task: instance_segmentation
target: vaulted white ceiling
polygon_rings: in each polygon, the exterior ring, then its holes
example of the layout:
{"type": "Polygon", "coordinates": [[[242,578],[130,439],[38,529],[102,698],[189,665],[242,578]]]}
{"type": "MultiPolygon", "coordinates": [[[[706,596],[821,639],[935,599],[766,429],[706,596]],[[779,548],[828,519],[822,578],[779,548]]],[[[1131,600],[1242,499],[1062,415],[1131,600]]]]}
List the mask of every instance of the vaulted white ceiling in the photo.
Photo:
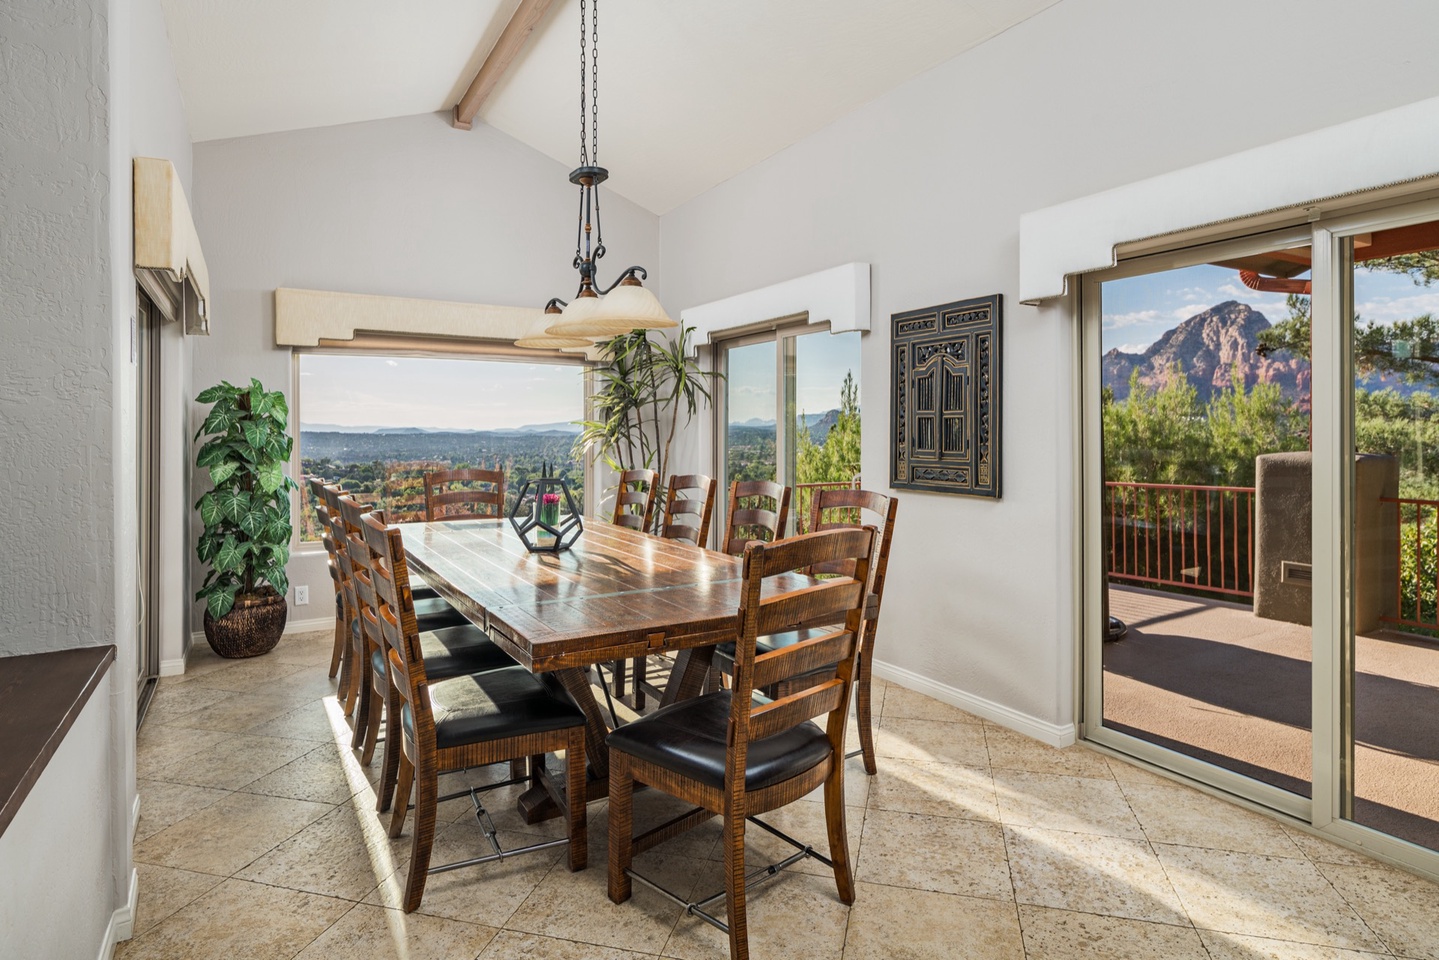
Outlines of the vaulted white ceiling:
{"type": "MultiPolygon", "coordinates": [[[[890,89],[1048,7],[1056,0],[639,0],[603,0],[600,9],[600,160],[613,172],[608,187],[656,213],[664,213],[890,89]]],[[[200,141],[448,110],[467,86],[519,1],[512,0],[162,0],[192,136],[200,141]]],[[[478,118],[569,166],[578,162],[578,0],[557,0],[478,118]]]]}

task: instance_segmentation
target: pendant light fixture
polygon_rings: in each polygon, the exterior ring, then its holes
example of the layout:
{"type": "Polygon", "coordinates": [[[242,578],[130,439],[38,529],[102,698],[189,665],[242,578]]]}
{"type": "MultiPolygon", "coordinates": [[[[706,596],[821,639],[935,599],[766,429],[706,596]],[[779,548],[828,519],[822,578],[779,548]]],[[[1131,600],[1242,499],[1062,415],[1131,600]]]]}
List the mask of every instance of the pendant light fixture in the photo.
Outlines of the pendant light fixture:
{"type": "MultiPolygon", "coordinates": [[[[546,332],[529,336],[515,340],[516,347],[532,349],[561,350],[576,348],[587,348],[592,346],[592,340],[586,337],[576,337],[554,336],[546,332]]],[[[559,299],[552,299],[547,305],[545,311],[545,322],[547,326],[557,323],[562,313],[559,299]]]]}
{"type": "Polygon", "coordinates": [[[599,187],[608,177],[608,171],[598,164],[598,53],[597,0],[580,0],[580,164],[569,176],[570,182],[580,188],[576,246],[573,263],[581,278],[576,296],[567,304],[555,298],[546,309],[548,315],[558,306],[564,306],[542,338],[527,338],[522,347],[541,339],[549,349],[553,340],[604,339],[639,329],[663,329],[676,327],[655,296],[641,285],[648,273],[643,266],[630,266],[607,288],[599,289],[596,264],[606,254],[600,218],[599,187]]]}

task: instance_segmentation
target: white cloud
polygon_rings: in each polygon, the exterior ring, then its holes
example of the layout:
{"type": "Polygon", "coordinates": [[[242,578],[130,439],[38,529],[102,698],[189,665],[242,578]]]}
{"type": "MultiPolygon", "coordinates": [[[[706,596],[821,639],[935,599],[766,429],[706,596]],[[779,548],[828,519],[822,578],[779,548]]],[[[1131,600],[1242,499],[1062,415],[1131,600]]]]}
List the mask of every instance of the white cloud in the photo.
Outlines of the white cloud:
{"type": "Polygon", "coordinates": [[[1218,292],[1234,298],[1247,296],[1251,291],[1244,287],[1231,283],[1221,285],[1218,289],[1218,292]]]}
{"type": "Polygon", "coordinates": [[[392,360],[386,360],[386,365],[392,367],[398,367],[399,365],[398,361],[392,360]]]}
{"type": "Polygon", "coordinates": [[[1439,313],[1439,292],[1430,292],[1407,297],[1391,298],[1378,298],[1355,305],[1361,321],[1375,321],[1385,324],[1411,319],[1425,313],[1439,313]]]}
{"type": "Polygon", "coordinates": [[[1102,327],[1106,330],[1111,330],[1151,323],[1161,319],[1161,312],[1152,308],[1128,313],[1107,315],[1103,317],[1102,327]]]}
{"type": "Polygon", "coordinates": [[[1146,342],[1144,343],[1130,343],[1117,345],[1113,348],[1123,353],[1141,354],[1151,346],[1151,343],[1146,342]]]}

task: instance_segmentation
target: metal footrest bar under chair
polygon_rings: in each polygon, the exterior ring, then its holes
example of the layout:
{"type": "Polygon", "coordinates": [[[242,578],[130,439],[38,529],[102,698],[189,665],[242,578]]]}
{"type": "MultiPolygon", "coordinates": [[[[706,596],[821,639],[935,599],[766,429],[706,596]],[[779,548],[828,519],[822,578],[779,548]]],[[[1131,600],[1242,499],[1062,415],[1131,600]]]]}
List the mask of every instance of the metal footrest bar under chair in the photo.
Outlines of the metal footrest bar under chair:
{"type": "Polygon", "coordinates": [[[529,845],[509,850],[502,848],[498,840],[497,831],[492,819],[480,800],[480,794],[500,787],[530,782],[528,778],[518,778],[492,784],[470,788],[440,799],[455,799],[468,793],[475,808],[475,816],[494,853],[428,868],[427,875],[434,874],[507,859],[544,850],[569,845],[569,837],[529,845]]]}
{"type": "MultiPolygon", "coordinates": [[[[834,864],[832,860],[756,817],[751,816],[747,820],[795,848],[797,852],[775,863],[764,866],[746,874],[745,885],[746,891],[778,875],[780,871],[807,858],[812,858],[832,868],[834,864]]],[[[728,933],[729,925],[703,908],[727,896],[724,890],[697,901],[689,901],[631,869],[626,869],[625,874],[633,880],[638,881],[685,909],[686,914],[698,917],[723,932],[728,933]]],[[[672,823],[676,823],[692,815],[693,811],[682,815],[650,832],[655,833],[672,823]]]]}

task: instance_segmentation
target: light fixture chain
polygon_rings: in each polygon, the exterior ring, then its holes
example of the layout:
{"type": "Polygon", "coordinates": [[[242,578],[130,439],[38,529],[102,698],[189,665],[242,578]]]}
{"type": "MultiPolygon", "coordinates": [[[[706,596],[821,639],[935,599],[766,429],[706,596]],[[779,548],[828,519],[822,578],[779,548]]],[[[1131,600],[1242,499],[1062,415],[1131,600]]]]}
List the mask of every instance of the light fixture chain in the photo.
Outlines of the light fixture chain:
{"type": "Polygon", "coordinates": [[[591,153],[594,163],[598,164],[598,13],[598,0],[592,0],[592,22],[591,81],[591,108],[592,112],[591,123],[591,153]]]}
{"type": "Polygon", "coordinates": [[[586,15],[586,0],[579,0],[581,9],[579,42],[580,54],[579,86],[580,138],[580,166],[587,166],[589,161],[587,127],[587,75],[586,60],[587,54],[586,15]]]}

